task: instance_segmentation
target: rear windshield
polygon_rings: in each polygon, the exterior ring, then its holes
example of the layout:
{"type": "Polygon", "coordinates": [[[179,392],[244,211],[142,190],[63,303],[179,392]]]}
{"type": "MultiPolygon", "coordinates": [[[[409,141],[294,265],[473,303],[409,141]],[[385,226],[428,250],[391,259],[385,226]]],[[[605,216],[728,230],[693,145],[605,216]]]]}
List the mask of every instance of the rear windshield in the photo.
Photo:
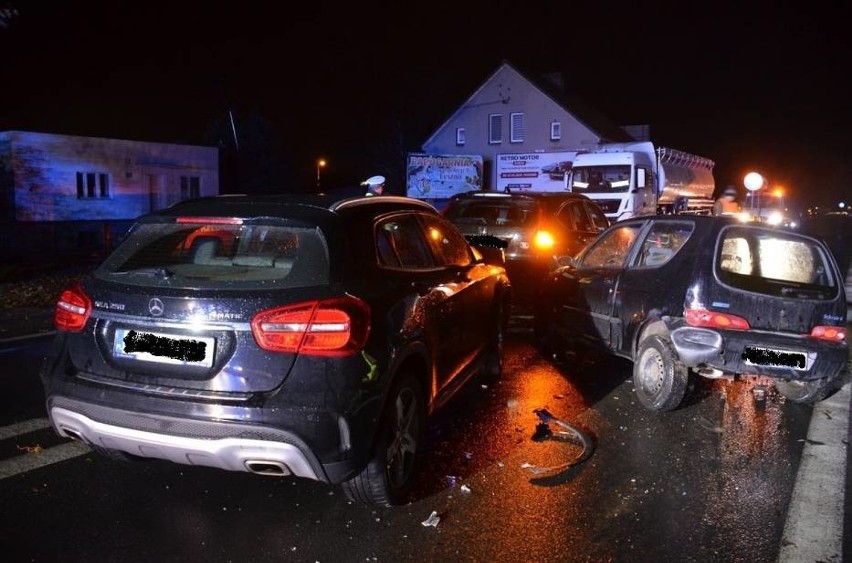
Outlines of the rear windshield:
{"type": "Polygon", "coordinates": [[[532,201],[518,201],[476,200],[474,201],[458,201],[446,211],[446,216],[449,220],[458,225],[471,225],[520,227],[534,225],[536,217],[536,204],[532,201]]]}
{"type": "Polygon", "coordinates": [[[794,298],[829,299],[836,295],[837,282],[834,278],[828,257],[823,247],[813,240],[789,232],[741,227],[730,227],[722,232],[717,250],[716,265],[717,274],[723,282],[738,288],[775,296],[794,298]]]}
{"type": "Polygon", "coordinates": [[[137,226],[124,241],[94,273],[100,278],[141,286],[163,286],[179,288],[219,288],[223,289],[277,287],[283,288],[325,285],[329,280],[329,259],[324,237],[318,228],[255,224],[214,224],[147,223],[137,226]]]}

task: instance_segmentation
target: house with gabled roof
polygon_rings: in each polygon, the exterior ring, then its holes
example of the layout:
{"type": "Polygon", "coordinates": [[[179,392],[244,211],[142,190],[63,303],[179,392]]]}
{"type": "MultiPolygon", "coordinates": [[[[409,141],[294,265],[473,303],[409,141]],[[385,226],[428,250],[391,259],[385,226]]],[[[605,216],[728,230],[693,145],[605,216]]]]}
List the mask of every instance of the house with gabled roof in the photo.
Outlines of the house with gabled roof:
{"type": "Polygon", "coordinates": [[[536,77],[525,74],[507,61],[503,62],[422,145],[423,153],[438,155],[481,155],[483,159],[483,189],[496,189],[496,164],[498,155],[508,153],[534,153],[578,151],[591,148],[602,142],[623,142],[635,140],[630,134],[565,89],[559,74],[536,77]]]}

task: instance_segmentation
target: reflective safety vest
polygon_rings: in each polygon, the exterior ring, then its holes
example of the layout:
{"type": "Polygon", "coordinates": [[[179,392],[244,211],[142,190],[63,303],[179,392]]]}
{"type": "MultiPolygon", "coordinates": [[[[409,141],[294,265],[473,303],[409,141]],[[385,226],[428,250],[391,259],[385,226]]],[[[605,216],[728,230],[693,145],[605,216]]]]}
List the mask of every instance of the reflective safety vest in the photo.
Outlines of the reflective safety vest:
{"type": "Polygon", "coordinates": [[[714,210],[717,215],[732,214],[738,213],[740,211],[740,207],[739,203],[735,200],[730,200],[726,197],[722,197],[717,200],[715,205],[714,210]]]}

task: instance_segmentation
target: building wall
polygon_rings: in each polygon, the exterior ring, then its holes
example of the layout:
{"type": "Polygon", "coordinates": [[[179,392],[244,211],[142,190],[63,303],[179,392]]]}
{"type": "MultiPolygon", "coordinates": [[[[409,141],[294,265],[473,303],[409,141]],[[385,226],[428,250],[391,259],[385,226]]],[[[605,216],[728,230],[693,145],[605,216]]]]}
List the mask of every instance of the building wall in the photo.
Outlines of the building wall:
{"type": "Polygon", "coordinates": [[[496,155],[502,153],[526,153],[544,151],[566,151],[592,147],[598,144],[601,138],[509,65],[504,64],[444,124],[423,146],[424,152],[431,154],[478,154],[483,156],[486,175],[483,187],[494,189],[496,155]],[[489,117],[492,113],[502,115],[502,141],[498,143],[489,143],[489,117]],[[523,113],[524,133],[522,142],[511,142],[511,113],[523,113]],[[555,121],[561,125],[561,139],[551,141],[551,124],[555,121]],[[465,128],[465,144],[457,144],[457,128],[465,128]]]}
{"type": "Polygon", "coordinates": [[[0,135],[0,188],[7,199],[9,188],[3,184],[2,165],[5,159],[11,160],[14,219],[19,222],[66,221],[105,221],[128,220],[195,195],[215,195],[219,193],[218,149],[209,147],[13,131],[0,135]]]}
{"type": "Polygon", "coordinates": [[[9,132],[0,132],[0,224],[13,221],[15,216],[14,205],[14,176],[12,167],[11,148],[11,136],[9,132]]]}

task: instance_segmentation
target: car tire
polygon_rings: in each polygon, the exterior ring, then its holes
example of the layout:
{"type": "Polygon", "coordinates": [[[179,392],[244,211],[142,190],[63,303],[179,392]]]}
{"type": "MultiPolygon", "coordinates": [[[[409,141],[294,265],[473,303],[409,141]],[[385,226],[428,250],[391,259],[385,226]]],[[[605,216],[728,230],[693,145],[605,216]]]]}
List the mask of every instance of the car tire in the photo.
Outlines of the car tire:
{"type": "Polygon", "coordinates": [[[688,381],[688,368],[680,359],[671,342],[668,338],[658,335],[652,335],[641,342],[633,368],[633,381],[637,397],[644,407],[653,411],[672,411],[680,404],[684,397],[688,381]]]}
{"type": "Polygon", "coordinates": [[[374,454],[366,466],[358,475],[342,483],[343,491],[349,500],[364,504],[380,506],[392,506],[406,503],[423,457],[427,408],[422,387],[413,375],[406,374],[399,378],[389,394],[374,454]]]}
{"type": "Polygon", "coordinates": [[[506,304],[501,302],[497,307],[489,341],[483,362],[482,374],[486,379],[494,381],[498,380],[502,376],[505,339],[506,329],[507,329],[506,304]]]}
{"type": "Polygon", "coordinates": [[[816,403],[825,399],[837,392],[842,386],[845,378],[840,375],[833,378],[825,378],[808,381],[779,380],[774,383],[779,393],[791,401],[797,403],[811,404],[816,403]]]}

